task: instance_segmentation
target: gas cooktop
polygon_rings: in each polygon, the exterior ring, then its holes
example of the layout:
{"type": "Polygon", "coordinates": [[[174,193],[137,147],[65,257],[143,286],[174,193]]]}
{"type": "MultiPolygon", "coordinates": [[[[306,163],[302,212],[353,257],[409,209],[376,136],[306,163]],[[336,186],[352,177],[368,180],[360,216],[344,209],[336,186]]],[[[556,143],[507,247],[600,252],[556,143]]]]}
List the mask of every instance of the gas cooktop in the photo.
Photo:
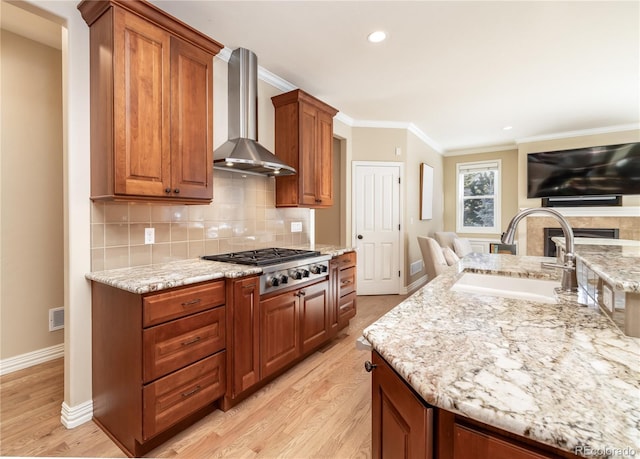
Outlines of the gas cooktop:
{"type": "Polygon", "coordinates": [[[206,260],[241,264],[257,266],[264,266],[296,260],[300,260],[305,258],[316,257],[321,255],[319,251],[304,250],[283,248],[263,248],[265,249],[252,250],[213,255],[202,256],[202,259],[206,260]]]}

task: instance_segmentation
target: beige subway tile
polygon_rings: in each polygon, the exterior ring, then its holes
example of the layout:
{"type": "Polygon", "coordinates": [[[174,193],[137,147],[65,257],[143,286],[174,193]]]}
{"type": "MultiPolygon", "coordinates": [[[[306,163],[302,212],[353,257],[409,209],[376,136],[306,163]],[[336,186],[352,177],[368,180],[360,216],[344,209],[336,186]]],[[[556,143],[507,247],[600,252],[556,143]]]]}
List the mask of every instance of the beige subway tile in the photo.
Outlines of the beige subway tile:
{"type": "Polygon", "coordinates": [[[233,233],[232,222],[228,221],[219,221],[218,224],[218,237],[221,238],[229,238],[233,237],[233,233]]]}
{"type": "Polygon", "coordinates": [[[144,203],[129,203],[129,221],[137,223],[151,223],[151,205],[144,203]]]}
{"type": "Polygon", "coordinates": [[[217,218],[215,197],[214,195],[214,202],[211,204],[206,206],[202,206],[203,208],[203,217],[204,221],[210,220],[214,220],[217,218]]]}
{"type": "Polygon", "coordinates": [[[91,223],[104,223],[105,219],[105,202],[92,202],[91,207],[91,223]]]}
{"type": "Polygon", "coordinates": [[[204,218],[205,210],[208,206],[197,205],[192,206],[188,206],[188,221],[193,222],[202,222],[206,219],[204,218]]]}
{"type": "Polygon", "coordinates": [[[155,229],[155,243],[167,243],[171,242],[171,223],[154,223],[153,226],[155,229]]]}
{"type": "Polygon", "coordinates": [[[211,255],[221,253],[219,247],[219,240],[217,239],[209,239],[204,241],[205,247],[205,254],[207,255],[211,255]]]}
{"type": "Polygon", "coordinates": [[[188,246],[188,242],[171,242],[171,256],[172,260],[183,260],[189,258],[188,246]]]}
{"type": "Polygon", "coordinates": [[[129,242],[129,225],[126,223],[119,224],[115,223],[105,223],[105,247],[122,246],[128,246],[129,242]]]}
{"type": "Polygon", "coordinates": [[[158,264],[165,263],[171,261],[171,243],[157,243],[151,246],[152,252],[152,264],[158,264]]]}
{"type": "MultiPolygon", "coordinates": [[[[145,241],[145,229],[149,227],[149,224],[141,223],[131,223],[129,226],[129,242],[131,246],[138,245],[144,245],[145,241]]],[[[155,231],[154,233],[154,240],[155,238],[155,231]]]]}
{"type": "Polygon", "coordinates": [[[214,221],[205,221],[204,224],[204,239],[207,240],[216,239],[219,237],[219,233],[218,222],[214,221]]]}
{"type": "Polygon", "coordinates": [[[129,249],[128,245],[123,247],[109,247],[105,248],[105,269],[114,269],[118,268],[129,267],[129,249]]]}
{"type": "Polygon", "coordinates": [[[188,241],[204,241],[204,222],[190,222],[187,224],[188,230],[188,241]]]}
{"type": "Polygon", "coordinates": [[[189,219],[189,215],[188,206],[182,205],[171,206],[171,223],[178,222],[187,222],[189,219]]]}
{"type": "Polygon", "coordinates": [[[171,222],[172,218],[172,206],[168,205],[152,205],[151,208],[151,220],[153,223],[160,222],[171,222]]]}
{"type": "Polygon", "coordinates": [[[91,250],[91,271],[93,272],[97,271],[101,271],[105,269],[105,248],[96,248],[91,250]]]}
{"type": "Polygon", "coordinates": [[[152,245],[132,245],[130,248],[130,266],[139,266],[150,265],[152,261],[152,245]]]}
{"type": "Polygon", "coordinates": [[[123,223],[129,221],[128,207],[128,203],[113,203],[105,203],[105,223],[123,223]]]}
{"type": "Polygon", "coordinates": [[[174,242],[187,241],[188,239],[188,223],[175,223],[171,222],[171,242],[174,243],[174,242]]]}
{"type": "Polygon", "coordinates": [[[104,247],[105,241],[105,225],[102,223],[95,223],[91,225],[91,248],[100,248],[104,247]]]}
{"type": "Polygon", "coordinates": [[[197,241],[189,241],[188,246],[188,258],[197,258],[201,256],[206,255],[205,246],[204,240],[197,241]]]}

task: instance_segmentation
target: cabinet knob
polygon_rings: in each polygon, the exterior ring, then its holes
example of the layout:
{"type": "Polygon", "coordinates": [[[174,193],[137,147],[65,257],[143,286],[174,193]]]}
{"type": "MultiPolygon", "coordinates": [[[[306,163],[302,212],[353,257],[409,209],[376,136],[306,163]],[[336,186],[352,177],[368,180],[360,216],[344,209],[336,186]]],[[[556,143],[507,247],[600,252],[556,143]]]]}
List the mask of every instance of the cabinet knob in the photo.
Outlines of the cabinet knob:
{"type": "Polygon", "coordinates": [[[364,363],[364,367],[367,372],[370,372],[378,366],[369,361],[367,361],[364,363]]]}
{"type": "Polygon", "coordinates": [[[169,188],[165,188],[164,192],[165,190],[165,194],[166,192],[167,194],[171,193],[171,189],[169,188]]]}
{"type": "Polygon", "coordinates": [[[175,194],[179,194],[180,192],[181,191],[177,188],[173,190],[175,194]]]}
{"type": "Polygon", "coordinates": [[[361,235],[357,235],[357,239],[362,240],[363,238],[363,236],[361,235]]]}
{"type": "Polygon", "coordinates": [[[320,199],[315,199],[316,204],[317,203],[321,203],[323,201],[320,199]]]}

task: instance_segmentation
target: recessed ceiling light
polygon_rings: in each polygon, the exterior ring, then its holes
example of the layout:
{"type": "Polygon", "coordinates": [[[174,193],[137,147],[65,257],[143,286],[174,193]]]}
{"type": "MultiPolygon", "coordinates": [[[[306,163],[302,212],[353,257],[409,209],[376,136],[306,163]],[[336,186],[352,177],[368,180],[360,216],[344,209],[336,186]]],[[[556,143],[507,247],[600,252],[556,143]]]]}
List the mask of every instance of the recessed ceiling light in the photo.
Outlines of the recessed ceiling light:
{"type": "Polygon", "coordinates": [[[367,38],[368,41],[372,43],[378,43],[384,41],[386,38],[386,33],[383,31],[377,31],[370,33],[367,38]]]}
{"type": "Polygon", "coordinates": [[[506,131],[510,130],[514,127],[510,126],[506,126],[502,128],[504,129],[502,130],[506,131]]]}

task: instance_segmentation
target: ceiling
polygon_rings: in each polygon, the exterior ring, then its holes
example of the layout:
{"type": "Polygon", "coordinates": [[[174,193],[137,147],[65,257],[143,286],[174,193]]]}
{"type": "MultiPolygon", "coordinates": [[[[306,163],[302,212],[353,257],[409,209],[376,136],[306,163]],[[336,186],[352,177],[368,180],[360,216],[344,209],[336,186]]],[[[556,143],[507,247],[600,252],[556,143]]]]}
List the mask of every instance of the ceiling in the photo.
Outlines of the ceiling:
{"type": "Polygon", "coordinates": [[[386,1],[186,1],[154,0],[153,3],[232,49],[243,47],[256,52],[260,66],[339,109],[355,125],[410,126],[423,134],[440,152],[508,145],[520,140],[569,133],[637,128],[640,117],[640,2],[634,1],[536,1],[532,2],[386,1]],[[387,32],[387,41],[371,45],[365,37],[378,28],[387,32]]]}
{"type": "MultiPolygon", "coordinates": [[[[353,126],[407,127],[443,154],[508,147],[524,140],[640,128],[640,2],[636,1],[466,1],[217,1],[151,0],[154,4],[225,45],[228,51],[242,46],[255,52],[261,67],[339,109],[339,118],[353,126]],[[388,40],[377,44],[367,43],[366,36],[374,30],[385,30],[388,40]]],[[[3,0],[2,25],[12,22],[32,31],[44,32],[44,25],[28,26],[20,11],[10,11],[3,0]]],[[[59,28],[51,34],[59,42],[59,28]]]]}

